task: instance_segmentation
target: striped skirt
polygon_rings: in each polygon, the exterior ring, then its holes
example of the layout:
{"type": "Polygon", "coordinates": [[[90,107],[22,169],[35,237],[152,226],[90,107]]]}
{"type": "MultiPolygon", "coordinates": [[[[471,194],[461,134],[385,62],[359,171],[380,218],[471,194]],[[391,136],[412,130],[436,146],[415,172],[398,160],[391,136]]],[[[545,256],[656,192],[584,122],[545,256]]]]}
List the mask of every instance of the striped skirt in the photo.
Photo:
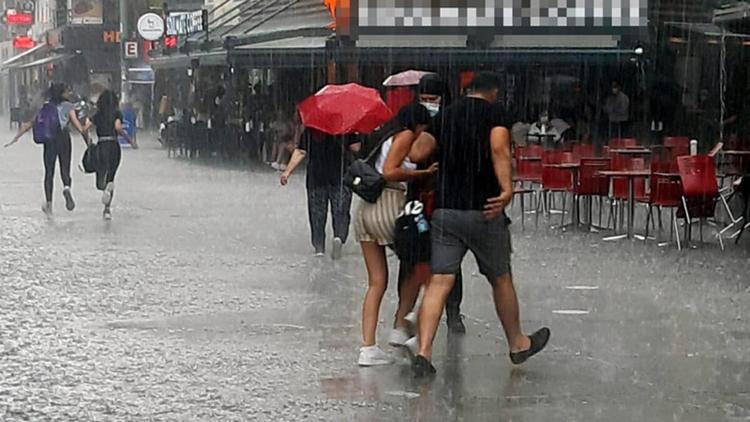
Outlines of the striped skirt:
{"type": "Polygon", "coordinates": [[[403,189],[392,187],[386,187],[377,202],[373,204],[367,202],[361,201],[357,211],[354,223],[355,235],[358,242],[374,242],[382,246],[387,246],[392,244],[394,240],[394,235],[397,217],[402,211],[406,201],[406,193],[403,189]]]}

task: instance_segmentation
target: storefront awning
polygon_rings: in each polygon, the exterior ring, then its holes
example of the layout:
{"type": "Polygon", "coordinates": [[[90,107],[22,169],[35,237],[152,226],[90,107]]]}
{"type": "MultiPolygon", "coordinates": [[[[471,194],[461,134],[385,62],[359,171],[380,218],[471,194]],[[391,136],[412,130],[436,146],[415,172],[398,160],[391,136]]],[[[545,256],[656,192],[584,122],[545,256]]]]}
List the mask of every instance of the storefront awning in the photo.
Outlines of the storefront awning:
{"type": "Polygon", "coordinates": [[[222,66],[227,64],[227,54],[224,50],[201,53],[197,52],[189,54],[175,54],[156,57],[151,58],[149,63],[154,70],[175,69],[186,69],[190,67],[193,60],[198,60],[201,66],[222,66]]]}
{"type": "Polygon", "coordinates": [[[46,52],[48,48],[47,44],[40,44],[24,52],[17,55],[2,63],[1,68],[9,68],[15,64],[19,63],[26,58],[33,57],[36,53],[46,52]]]}
{"type": "Polygon", "coordinates": [[[229,59],[233,66],[262,68],[269,67],[299,67],[308,66],[313,67],[325,64],[325,48],[329,37],[325,36],[310,37],[304,36],[299,36],[243,45],[229,50],[229,59]]]}
{"type": "Polygon", "coordinates": [[[75,55],[69,54],[56,54],[49,57],[41,59],[25,64],[14,66],[11,68],[18,69],[27,69],[48,64],[58,62],[72,58],[75,55]]]}

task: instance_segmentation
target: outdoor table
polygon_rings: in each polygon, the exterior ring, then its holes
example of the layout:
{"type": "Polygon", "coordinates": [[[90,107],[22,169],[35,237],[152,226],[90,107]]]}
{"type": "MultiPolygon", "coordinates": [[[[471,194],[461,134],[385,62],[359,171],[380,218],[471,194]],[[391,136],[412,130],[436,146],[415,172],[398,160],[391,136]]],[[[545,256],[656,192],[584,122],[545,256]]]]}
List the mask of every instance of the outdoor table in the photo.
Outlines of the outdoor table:
{"type": "Polygon", "coordinates": [[[642,148],[623,148],[621,149],[614,149],[610,150],[610,153],[625,155],[649,155],[653,153],[650,149],[642,148]]]}
{"type": "Polygon", "coordinates": [[[650,170],[635,170],[615,171],[609,170],[607,171],[600,171],[599,174],[609,178],[627,178],[628,182],[628,221],[627,234],[623,235],[618,235],[605,238],[604,240],[619,240],[624,238],[633,239],[634,225],[635,202],[634,193],[634,182],[636,178],[642,178],[650,176],[650,170]]]}
{"type": "MultiPolygon", "coordinates": [[[[560,163],[558,164],[545,164],[544,167],[570,171],[572,175],[573,180],[573,184],[574,194],[579,181],[579,177],[580,163],[560,163]]],[[[579,211],[578,202],[574,197],[573,204],[573,213],[571,226],[577,227],[579,222],[579,211]]],[[[565,211],[563,210],[563,216],[565,211]]]]}

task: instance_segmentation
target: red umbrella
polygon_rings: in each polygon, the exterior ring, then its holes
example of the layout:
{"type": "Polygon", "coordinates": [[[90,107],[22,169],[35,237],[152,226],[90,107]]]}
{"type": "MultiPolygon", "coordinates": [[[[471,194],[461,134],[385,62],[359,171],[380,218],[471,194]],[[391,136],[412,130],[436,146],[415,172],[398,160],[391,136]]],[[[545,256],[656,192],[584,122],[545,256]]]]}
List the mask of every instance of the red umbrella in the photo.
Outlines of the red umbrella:
{"type": "Polygon", "coordinates": [[[328,85],[324,87],[314,95],[304,100],[298,107],[304,127],[313,128],[332,135],[336,135],[358,133],[365,134],[369,133],[390,119],[392,115],[391,111],[382,99],[376,90],[352,83],[344,85],[328,85]]]}

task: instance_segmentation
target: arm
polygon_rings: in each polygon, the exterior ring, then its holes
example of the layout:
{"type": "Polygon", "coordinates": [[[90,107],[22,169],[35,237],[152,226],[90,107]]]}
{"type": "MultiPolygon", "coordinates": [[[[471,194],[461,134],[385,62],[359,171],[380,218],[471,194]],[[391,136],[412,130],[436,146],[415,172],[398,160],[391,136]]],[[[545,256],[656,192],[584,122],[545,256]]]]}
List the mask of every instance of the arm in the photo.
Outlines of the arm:
{"type": "Polygon", "coordinates": [[[410,181],[433,174],[438,170],[435,164],[426,170],[411,170],[402,168],[401,165],[407,157],[412,147],[414,133],[409,130],[404,130],[395,136],[390,150],[384,164],[383,173],[383,178],[388,182],[401,182],[410,181]]]}
{"type": "Polygon", "coordinates": [[[136,149],[138,148],[137,144],[135,142],[124,129],[122,123],[122,121],[118,118],[119,119],[115,119],[115,124],[114,122],[115,130],[119,135],[120,135],[125,138],[132,147],[136,149]]]}
{"type": "Polygon", "coordinates": [[[82,136],[86,145],[90,144],[88,133],[84,128],[77,116],[75,110],[71,109],[68,114],[69,114],[69,118],[71,123],[74,127],[82,136]]]}
{"type": "Polygon", "coordinates": [[[297,148],[294,151],[285,171],[281,174],[281,185],[285,187],[288,183],[288,179],[305,158],[307,154],[305,150],[297,148]]]}
{"type": "Polygon", "coordinates": [[[510,203],[513,197],[512,174],[512,164],[510,148],[510,135],[507,129],[503,127],[495,127],[491,133],[491,150],[494,172],[502,191],[500,196],[488,200],[484,210],[484,214],[485,218],[490,219],[497,218],[510,203]]]}
{"type": "Polygon", "coordinates": [[[430,159],[436,150],[437,146],[437,141],[431,134],[424,132],[417,139],[413,144],[409,154],[410,160],[415,163],[423,163],[430,159]]]}
{"type": "Polygon", "coordinates": [[[25,122],[20,127],[18,132],[10,142],[4,145],[6,146],[3,147],[8,147],[16,143],[22,136],[33,128],[33,123],[31,122],[25,122]]]}

